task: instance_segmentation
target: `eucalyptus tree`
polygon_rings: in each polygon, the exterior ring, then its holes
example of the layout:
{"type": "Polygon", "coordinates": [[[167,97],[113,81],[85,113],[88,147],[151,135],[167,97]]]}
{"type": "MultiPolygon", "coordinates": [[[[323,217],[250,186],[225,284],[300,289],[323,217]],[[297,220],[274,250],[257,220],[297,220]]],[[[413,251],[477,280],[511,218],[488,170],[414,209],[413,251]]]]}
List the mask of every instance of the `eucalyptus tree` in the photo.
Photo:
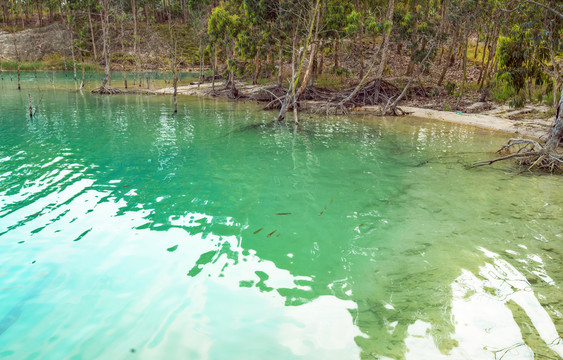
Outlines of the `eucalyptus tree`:
{"type": "Polygon", "coordinates": [[[225,1],[213,9],[208,21],[208,33],[210,40],[224,47],[227,59],[227,68],[229,75],[226,83],[226,87],[231,86],[231,96],[236,98],[238,92],[236,88],[234,78],[237,65],[235,58],[235,48],[237,37],[241,30],[242,20],[240,14],[240,8],[232,1],[225,1]]]}
{"type": "Polygon", "coordinates": [[[334,65],[333,69],[336,73],[340,73],[340,50],[342,46],[342,41],[346,34],[346,28],[348,24],[348,17],[354,10],[354,6],[350,0],[326,0],[326,8],[324,14],[324,33],[329,41],[332,42],[334,65]]]}
{"type": "Polygon", "coordinates": [[[264,55],[271,42],[272,27],[277,19],[277,1],[273,0],[242,0],[242,6],[244,13],[244,17],[242,26],[237,38],[238,48],[242,59],[252,62],[251,70],[253,70],[252,84],[256,85],[261,67],[260,57],[264,55]]]}
{"type": "Polygon", "coordinates": [[[519,6],[516,11],[511,12],[510,22],[499,41],[497,58],[499,70],[498,79],[508,84],[515,91],[514,104],[523,105],[524,94],[522,90],[527,89],[528,97],[532,101],[532,88],[537,84],[549,83],[548,89],[552,86],[554,106],[556,105],[559,82],[561,75],[557,61],[557,53],[561,51],[561,40],[563,21],[556,11],[549,11],[549,5],[556,7],[554,2],[548,2],[544,7],[533,4],[519,6]]]}
{"type": "Polygon", "coordinates": [[[384,25],[384,32],[383,47],[382,52],[381,59],[376,76],[375,88],[374,99],[375,104],[379,99],[380,85],[383,74],[386,64],[389,44],[390,34],[392,30],[393,24],[394,0],[389,0],[388,8],[386,17],[384,25]]]}

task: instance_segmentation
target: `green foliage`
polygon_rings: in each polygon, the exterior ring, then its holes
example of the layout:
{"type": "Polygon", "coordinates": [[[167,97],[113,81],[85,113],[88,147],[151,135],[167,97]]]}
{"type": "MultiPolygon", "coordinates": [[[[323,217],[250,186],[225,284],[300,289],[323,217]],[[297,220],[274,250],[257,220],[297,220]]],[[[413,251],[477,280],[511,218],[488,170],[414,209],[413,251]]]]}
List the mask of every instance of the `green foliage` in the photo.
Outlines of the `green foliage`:
{"type": "Polygon", "coordinates": [[[528,74],[528,70],[526,67],[526,56],[530,56],[529,50],[525,48],[523,42],[519,40],[506,37],[500,37],[498,45],[497,55],[499,70],[498,78],[500,77],[511,85],[517,93],[524,88],[528,74]]]}
{"type": "Polygon", "coordinates": [[[448,81],[445,85],[444,87],[447,92],[449,95],[453,95],[457,87],[457,84],[454,82],[452,82],[448,81]]]}
{"type": "Polygon", "coordinates": [[[509,107],[512,108],[523,108],[525,104],[526,98],[525,100],[525,96],[519,94],[519,95],[514,96],[509,102],[509,107]]]}
{"type": "Polygon", "coordinates": [[[498,77],[492,82],[491,87],[491,95],[494,101],[498,103],[503,103],[505,102],[516,94],[516,92],[509,82],[506,79],[506,75],[498,77]]]}
{"type": "Polygon", "coordinates": [[[350,16],[354,10],[352,5],[349,0],[328,0],[326,13],[325,18],[325,22],[328,36],[332,38],[339,39],[346,33],[346,29],[349,24],[348,20],[350,16]]]}
{"type": "Polygon", "coordinates": [[[110,59],[112,63],[116,63],[126,65],[133,65],[137,62],[136,61],[135,57],[121,52],[113,52],[115,53],[111,53],[111,55],[110,59]]]}

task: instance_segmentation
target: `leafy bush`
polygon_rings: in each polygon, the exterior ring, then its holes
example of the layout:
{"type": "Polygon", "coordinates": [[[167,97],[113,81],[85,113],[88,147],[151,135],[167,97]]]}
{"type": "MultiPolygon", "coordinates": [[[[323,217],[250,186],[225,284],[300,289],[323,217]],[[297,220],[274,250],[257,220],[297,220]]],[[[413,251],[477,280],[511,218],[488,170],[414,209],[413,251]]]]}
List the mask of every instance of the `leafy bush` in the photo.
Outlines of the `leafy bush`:
{"type": "Polygon", "coordinates": [[[515,95],[509,102],[509,107],[512,108],[523,108],[525,104],[525,97],[521,95],[515,95]]]}
{"type": "Polygon", "coordinates": [[[449,95],[453,95],[457,87],[457,85],[455,82],[451,82],[449,81],[444,85],[445,89],[449,95]]]}
{"type": "Polygon", "coordinates": [[[494,101],[498,103],[504,103],[509,99],[516,95],[516,91],[514,89],[509,83],[509,82],[504,80],[504,76],[506,76],[506,73],[494,79],[491,85],[491,95],[494,101]]]}

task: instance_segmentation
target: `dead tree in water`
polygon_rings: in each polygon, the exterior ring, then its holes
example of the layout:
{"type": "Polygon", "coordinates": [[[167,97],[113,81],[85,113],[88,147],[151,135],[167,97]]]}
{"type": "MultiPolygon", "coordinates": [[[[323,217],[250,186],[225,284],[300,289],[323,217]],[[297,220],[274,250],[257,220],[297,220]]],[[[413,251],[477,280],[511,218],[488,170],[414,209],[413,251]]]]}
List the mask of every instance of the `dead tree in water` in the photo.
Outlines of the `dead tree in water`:
{"type": "Polygon", "coordinates": [[[102,0],[103,10],[102,20],[103,40],[104,51],[103,52],[104,56],[105,70],[103,80],[100,88],[105,88],[110,78],[110,50],[109,27],[109,7],[108,0],[102,0]]]}
{"type": "MultiPolygon", "coordinates": [[[[169,30],[169,62],[170,70],[173,76],[173,93],[174,113],[177,114],[177,94],[178,72],[178,64],[179,66],[177,46],[178,41],[175,29],[173,30],[170,20],[168,24],[169,30]]],[[[168,18],[171,18],[170,13],[168,18]]],[[[199,80],[198,82],[198,88],[199,86],[199,80]]]]}
{"type": "Polygon", "coordinates": [[[29,117],[32,118],[33,116],[33,110],[31,96],[29,92],[28,94],[29,110],[29,117]]]}
{"type": "MultiPolygon", "coordinates": [[[[295,107],[299,98],[306,88],[309,79],[311,75],[317,46],[316,42],[314,41],[311,47],[309,63],[300,87],[296,93],[295,89],[299,81],[307,51],[313,37],[313,32],[316,27],[318,30],[318,25],[320,9],[320,0],[317,0],[315,6],[312,11],[312,15],[310,21],[308,33],[302,52],[299,53],[299,66],[297,71],[291,71],[293,72],[288,91],[283,102],[278,116],[277,121],[283,121],[291,103],[295,107]]],[[[296,122],[297,122],[296,114],[293,115],[296,122]]],[[[315,32],[315,38],[317,35],[317,29],[315,32]]],[[[295,47],[294,45],[293,53],[295,54],[295,47]]],[[[294,44],[295,42],[295,34],[294,36],[294,44]]]]}

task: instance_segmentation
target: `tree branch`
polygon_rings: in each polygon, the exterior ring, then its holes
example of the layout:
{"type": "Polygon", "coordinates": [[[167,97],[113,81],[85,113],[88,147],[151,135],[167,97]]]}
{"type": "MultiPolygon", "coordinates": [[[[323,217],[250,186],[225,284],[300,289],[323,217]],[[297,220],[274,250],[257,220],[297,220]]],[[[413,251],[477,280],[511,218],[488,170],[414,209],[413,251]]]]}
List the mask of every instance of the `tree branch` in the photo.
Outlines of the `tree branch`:
{"type": "Polygon", "coordinates": [[[499,1],[497,0],[496,2],[499,7],[502,11],[510,13],[519,10],[520,7],[528,3],[541,7],[552,12],[561,18],[563,18],[563,14],[545,5],[540,3],[533,0],[526,0],[521,2],[513,9],[503,9],[499,1]]]}

